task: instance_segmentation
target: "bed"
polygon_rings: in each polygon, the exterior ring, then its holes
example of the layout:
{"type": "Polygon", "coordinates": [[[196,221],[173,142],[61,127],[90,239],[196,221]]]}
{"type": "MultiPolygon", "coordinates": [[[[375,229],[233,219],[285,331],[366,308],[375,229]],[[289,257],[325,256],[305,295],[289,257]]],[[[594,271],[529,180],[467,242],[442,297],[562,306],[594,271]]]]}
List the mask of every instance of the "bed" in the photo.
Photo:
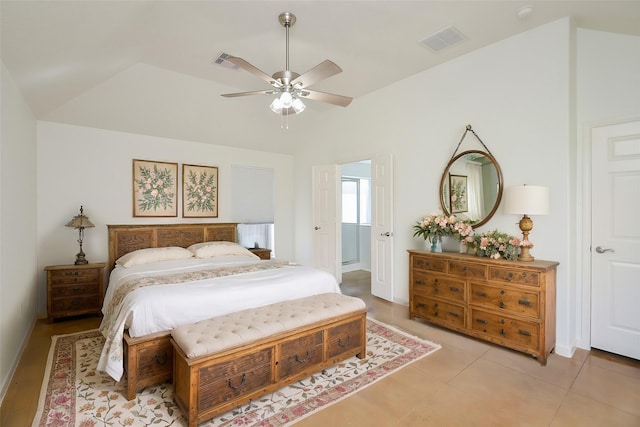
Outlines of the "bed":
{"type": "Polygon", "coordinates": [[[103,305],[103,318],[100,329],[106,340],[97,369],[106,372],[118,382],[126,373],[129,399],[134,398],[136,389],[171,379],[172,371],[172,357],[169,339],[171,329],[177,326],[241,310],[328,292],[341,292],[334,277],[324,271],[275,260],[265,261],[236,244],[236,223],[216,223],[209,224],[108,225],[109,256],[108,265],[110,278],[103,305]]]}

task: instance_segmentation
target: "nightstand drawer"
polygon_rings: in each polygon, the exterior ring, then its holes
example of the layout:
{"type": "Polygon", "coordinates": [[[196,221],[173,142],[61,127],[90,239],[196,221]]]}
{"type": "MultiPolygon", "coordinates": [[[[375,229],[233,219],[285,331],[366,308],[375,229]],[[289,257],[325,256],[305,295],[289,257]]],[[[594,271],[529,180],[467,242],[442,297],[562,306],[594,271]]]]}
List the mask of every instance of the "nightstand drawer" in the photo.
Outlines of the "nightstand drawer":
{"type": "Polygon", "coordinates": [[[100,307],[100,296],[96,294],[97,295],[57,299],[52,300],[51,304],[54,313],[65,313],[73,311],[94,310],[100,307]]]}
{"type": "Polygon", "coordinates": [[[96,282],[98,278],[99,269],[91,269],[75,270],[71,269],[67,270],[58,270],[50,272],[50,276],[51,284],[54,285],[68,284],[79,283],[96,282]]]}
{"type": "Polygon", "coordinates": [[[51,295],[53,298],[66,297],[78,296],[87,295],[99,295],[100,292],[99,285],[97,282],[89,283],[66,285],[61,285],[55,286],[51,288],[51,295]]]}

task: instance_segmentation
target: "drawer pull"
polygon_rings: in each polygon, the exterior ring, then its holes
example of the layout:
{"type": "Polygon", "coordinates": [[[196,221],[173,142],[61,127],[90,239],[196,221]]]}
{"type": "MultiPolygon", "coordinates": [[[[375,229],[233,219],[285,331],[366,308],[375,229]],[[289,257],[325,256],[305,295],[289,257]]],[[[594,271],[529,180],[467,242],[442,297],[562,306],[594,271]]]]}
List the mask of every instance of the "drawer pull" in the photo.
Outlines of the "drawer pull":
{"type": "Polygon", "coordinates": [[[345,343],[343,343],[341,338],[338,339],[338,343],[337,343],[340,347],[344,347],[343,348],[348,346],[350,342],[351,336],[349,336],[351,335],[347,336],[347,339],[345,343]]]}
{"type": "Polygon", "coordinates": [[[156,352],[154,355],[154,359],[156,363],[160,365],[164,365],[167,363],[168,359],[167,353],[165,352],[156,352]]]}
{"type": "Polygon", "coordinates": [[[451,286],[449,289],[453,292],[458,292],[459,290],[459,288],[457,287],[451,286]]]}
{"type": "Polygon", "coordinates": [[[487,294],[485,292],[481,291],[477,291],[476,294],[477,295],[481,297],[487,297],[487,294]]]}
{"type": "Polygon", "coordinates": [[[506,332],[505,329],[501,329],[500,332],[501,335],[505,335],[506,332]]]}
{"type": "Polygon", "coordinates": [[[310,357],[309,351],[306,351],[306,355],[304,359],[300,359],[298,355],[296,353],[295,357],[295,361],[299,363],[305,363],[309,361],[309,355],[310,357]]]}
{"type": "Polygon", "coordinates": [[[77,286],[75,287],[74,287],[71,289],[75,292],[78,292],[81,288],[77,286]]]}
{"type": "Polygon", "coordinates": [[[460,317],[459,313],[452,312],[448,312],[449,315],[456,317],[460,317]]]}
{"type": "Polygon", "coordinates": [[[483,319],[476,319],[477,322],[483,324],[488,324],[488,321],[483,319]]]}
{"type": "Polygon", "coordinates": [[[424,285],[426,284],[424,280],[416,280],[415,283],[417,285],[424,285]]]}
{"type": "Polygon", "coordinates": [[[503,301],[500,301],[499,306],[500,308],[504,308],[505,305],[503,301]]]}
{"type": "Polygon", "coordinates": [[[530,301],[525,300],[521,299],[519,299],[518,302],[518,304],[526,306],[528,306],[528,307],[532,305],[530,301]]]}
{"type": "Polygon", "coordinates": [[[244,373],[243,372],[242,377],[240,384],[238,386],[234,386],[231,379],[228,379],[227,382],[228,387],[229,387],[235,390],[243,386],[246,381],[246,373],[244,373]]]}
{"type": "Polygon", "coordinates": [[[505,294],[505,290],[503,288],[501,291],[500,289],[500,294],[503,295],[505,294]]]}
{"type": "Polygon", "coordinates": [[[418,303],[417,306],[417,308],[426,308],[426,305],[423,303],[418,303]]]}
{"type": "Polygon", "coordinates": [[[79,300],[73,299],[71,302],[72,307],[73,306],[77,306],[80,305],[80,301],[79,300]]]}
{"type": "Polygon", "coordinates": [[[531,336],[531,333],[529,331],[523,330],[519,330],[518,333],[525,336],[531,336]]]}

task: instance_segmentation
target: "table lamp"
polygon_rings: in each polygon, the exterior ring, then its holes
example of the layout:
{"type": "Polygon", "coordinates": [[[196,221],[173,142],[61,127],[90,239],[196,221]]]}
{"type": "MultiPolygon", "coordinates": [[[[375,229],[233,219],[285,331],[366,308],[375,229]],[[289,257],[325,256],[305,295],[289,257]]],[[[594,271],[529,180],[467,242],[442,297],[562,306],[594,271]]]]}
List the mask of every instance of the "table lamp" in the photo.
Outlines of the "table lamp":
{"type": "Polygon", "coordinates": [[[549,194],[548,187],[524,185],[507,187],[504,194],[505,200],[505,213],[510,214],[522,214],[523,216],[519,223],[519,227],[523,235],[521,246],[521,252],[518,257],[518,261],[534,261],[534,257],[530,253],[531,242],[528,239],[529,234],[533,227],[533,222],[528,215],[544,215],[548,214],[549,208],[549,194]]]}
{"type": "Polygon", "coordinates": [[[77,229],[79,234],[78,241],[80,249],[78,254],[76,254],[76,259],[74,264],[78,265],[85,264],[89,264],[85,257],[82,247],[83,243],[84,231],[85,228],[91,228],[95,227],[88,217],[84,215],[83,210],[83,205],[80,208],[80,214],[75,216],[72,220],[68,222],[65,226],[77,229]]]}

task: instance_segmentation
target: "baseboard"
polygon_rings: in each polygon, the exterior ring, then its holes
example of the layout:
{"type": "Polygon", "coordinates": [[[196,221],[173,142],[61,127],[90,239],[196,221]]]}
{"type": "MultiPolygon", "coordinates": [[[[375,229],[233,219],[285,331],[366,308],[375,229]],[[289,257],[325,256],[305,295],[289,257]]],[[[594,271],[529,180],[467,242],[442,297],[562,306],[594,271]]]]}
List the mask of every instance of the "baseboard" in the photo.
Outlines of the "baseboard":
{"type": "Polygon", "coordinates": [[[0,408],[2,407],[3,401],[6,394],[17,369],[17,367],[24,353],[30,337],[35,327],[37,317],[32,320],[32,322],[27,333],[23,338],[20,350],[17,357],[14,361],[10,370],[6,378],[4,383],[0,386],[0,408]]]}

